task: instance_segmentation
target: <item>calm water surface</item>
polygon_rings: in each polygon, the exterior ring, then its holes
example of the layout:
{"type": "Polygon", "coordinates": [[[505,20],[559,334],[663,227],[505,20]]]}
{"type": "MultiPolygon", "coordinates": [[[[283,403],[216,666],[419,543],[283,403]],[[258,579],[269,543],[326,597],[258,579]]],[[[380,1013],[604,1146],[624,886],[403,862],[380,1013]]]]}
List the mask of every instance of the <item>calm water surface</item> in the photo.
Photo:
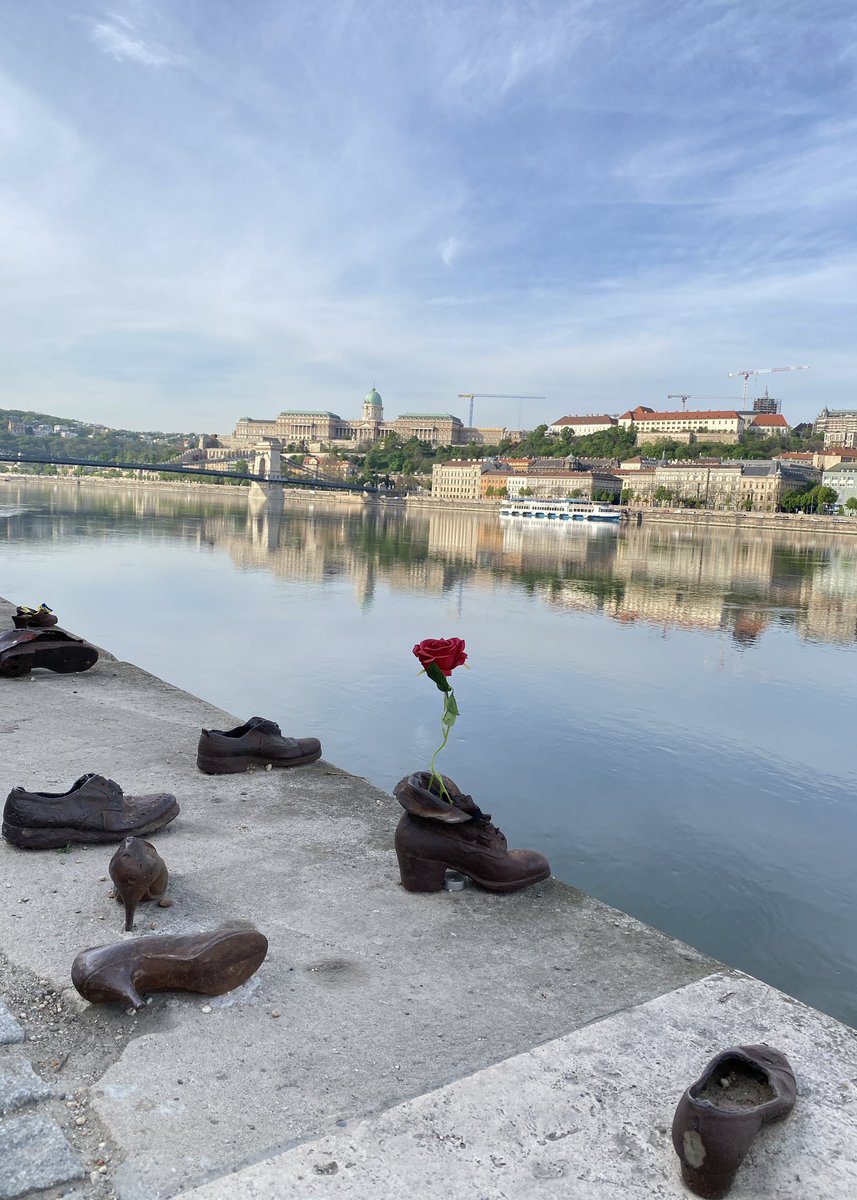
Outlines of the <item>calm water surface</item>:
{"type": "MultiPolygon", "coordinates": [[[[857,1026],[857,760],[854,753],[857,679],[857,538],[727,530],[701,535],[664,524],[626,530],[505,527],[495,515],[374,512],[357,504],[298,504],[287,496],[284,513],[253,507],[243,489],[220,497],[2,481],[0,485],[0,593],[19,603],[49,603],[69,628],[243,718],[258,712],[278,720],[286,733],[320,735],[327,759],[389,790],[403,774],[426,767],[440,739],[440,695],[419,672],[410,648],[422,638],[457,635],[466,639],[472,668],[454,676],[461,715],[441,765],[503,827],[511,843],[544,849],[557,876],[857,1026]]],[[[83,769],[111,774],[109,761],[72,764],[68,783],[83,769]]]]}

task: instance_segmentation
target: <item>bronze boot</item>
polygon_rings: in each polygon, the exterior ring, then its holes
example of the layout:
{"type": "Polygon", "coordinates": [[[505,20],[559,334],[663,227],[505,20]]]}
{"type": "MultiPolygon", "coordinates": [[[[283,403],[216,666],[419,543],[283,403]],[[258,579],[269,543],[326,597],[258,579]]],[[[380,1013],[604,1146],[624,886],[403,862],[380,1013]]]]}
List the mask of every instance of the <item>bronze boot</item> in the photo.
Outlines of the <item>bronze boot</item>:
{"type": "Polygon", "coordinates": [[[678,1104],[672,1127],[672,1141],[680,1160],[684,1182],[696,1195],[712,1200],[726,1196],[737,1172],[755,1137],[764,1124],[783,1118],[793,1109],[796,1096],[795,1076],[789,1063],[782,1053],[766,1045],[746,1045],[727,1049],[711,1060],[701,1077],[687,1089],[678,1104]]]}
{"type": "Polygon", "coordinates": [[[110,860],[109,873],[114,885],[115,898],[125,906],[125,931],[132,930],[136,907],[139,902],[161,898],[166,891],[169,875],[165,864],[152,844],[136,837],[131,836],[125,838],[110,860]]]}
{"type": "Polygon", "coordinates": [[[180,935],[152,935],[83,950],[76,956],[71,969],[72,982],[81,996],[93,1003],[117,1002],[138,1009],[146,1006],[142,992],[187,991],[216,996],[223,994],[241,985],[253,975],[265,958],[268,946],[267,938],[254,928],[226,928],[207,933],[180,935]]]}
{"type": "Polygon", "coordinates": [[[442,889],[446,868],[459,871],[487,890],[499,892],[515,892],[551,877],[548,860],[539,852],[532,850],[509,850],[504,835],[491,822],[490,814],[483,814],[470,797],[463,794],[451,779],[441,776],[450,802],[443,798],[429,772],[418,772],[402,779],[395,787],[394,793],[406,811],[396,829],[395,842],[402,884],[408,891],[438,891],[442,889]]]}

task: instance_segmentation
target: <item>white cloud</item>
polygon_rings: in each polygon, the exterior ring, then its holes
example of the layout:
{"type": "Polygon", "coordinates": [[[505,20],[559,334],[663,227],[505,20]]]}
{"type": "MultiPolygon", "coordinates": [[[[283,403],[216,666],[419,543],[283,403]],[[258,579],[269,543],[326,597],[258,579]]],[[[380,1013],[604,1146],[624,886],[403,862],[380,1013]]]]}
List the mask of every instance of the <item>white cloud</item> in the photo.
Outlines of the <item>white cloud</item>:
{"type": "MultiPolygon", "coordinates": [[[[257,0],[244,6],[173,5],[166,0],[110,0],[120,15],[84,0],[97,15],[38,51],[28,6],[14,6],[18,37],[0,45],[0,330],[6,383],[22,397],[45,393],[48,410],[128,425],[144,410],[148,426],[226,429],[241,411],[271,412],[286,399],[352,414],[374,376],[388,406],[453,408],[459,391],[547,393],[547,420],[579,406],[623,409],[680,391],[727,394],[729,369],[806,361],[813,370],[776,378],[791,418],[790,396],[846,407],[852,400],[854,236],[845,217],[857,182],[844,83],[817,53],[733,80],[729,45],[741,41],[741,6],[728,6],[730,25],[718,42],[716,24],[680,38],[709,5],[679,1],[653,23],[645,6],[540,0],[390,6],[382,0],[257,0]],[[665,33],[676,32],[682,53],[665,54],[665,33]],[[116,69],[115,61],[153,68],[155,73],[116,69]],[[157,70],[181,62],[192,72],[157,70]]],[[[479,419],[517,421],[517,403],[483,401],[479,419]]]]}
{"type": "Polygon", "coordinates": [[[450,236],[443,240],[438,248],[441,259],[446,267],[451,267],[459,255],[463,245],[463,240],[455,236],[450,236]]]}
{"type": "Polygon", "coordinates": [[[91,38],[102,51],[119,61],[126,59],[150,66],[179,65],[184,61],[180,56],[174,55],[158,44],[146,41],[138,35],[128,21],[120,17],[112,17],[94,24],[91,31],[91,38]]]}

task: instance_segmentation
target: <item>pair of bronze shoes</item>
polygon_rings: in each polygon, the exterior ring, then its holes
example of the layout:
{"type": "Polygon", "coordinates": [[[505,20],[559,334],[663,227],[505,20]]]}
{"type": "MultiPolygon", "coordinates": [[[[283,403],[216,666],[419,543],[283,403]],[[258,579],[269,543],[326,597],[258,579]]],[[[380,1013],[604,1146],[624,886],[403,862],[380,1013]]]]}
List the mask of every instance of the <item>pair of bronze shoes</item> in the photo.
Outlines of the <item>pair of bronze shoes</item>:
{"type": "MultiPolygon", "coordinates": [[[[79,993],[92,1003],[118,1002],[136,1010],[145,1006],[144,992],[189,991],[212,996],[222,995],[246,982],[264,961],[269,946],[266,937],[253,927],[243,927],[180,935],[147,935],[137,939],[90,948],[78,953],[71,967],[72,982],[79,993]]],[[[152,844],[136,837],[126,837],[113,855],[109,867],[115,898],[125,907],[125,931],[132,931],[136,906],[142,901],[163,900],[170,879],[166,865],[152,844]]]]}
{"type": "MultiPolygon", "coordinates": [[[[148,935],[137,939],[95,947],[79,952],[72,965],[72,982],[79,993],[92,1003],[118,1002],[136,1010],[145,1006],[144,992],[189,991],[215,996],[227,993],[247,981],[263,962],[268,950],[267,938],[254,928],[226,929],[182,935],[148,935]]],[[[125,931],[132,930],[137,903],[164,897],[170,875],[154,845],[132,836],[123,841],[111,859],[109,869],[116,899],[125,906],[125,931]]]]}
{"type": "MultiPolygon", "coordinates": [[[[79,993],[92,1003],[118,1002],[136,1010],[145,1006],[144,992],[189,991],[217,997],[245,983],[263,963],[269,945],[265,936],[251,926],[180,935],[147,935],[140,938],[91,948],[78,953],[71,967],[72,982],[79,993]]],[[[109,873],[114,885],[114,896],[125,908],[125,931],[132,931],[136,906],[142,901],[163,899],[170,878],[166,865],[152,844],[135,837],[125,838],[111,859],[109,873]]]]}
{"type": "Polygon", "coordinates": [[[38,608],[33,608],[26,606],[18,606],[13,619],[13,623],[16,629],[31,628],[42,628],[56,626],[58,619],[51,608],[42,602],[38,608]]]}

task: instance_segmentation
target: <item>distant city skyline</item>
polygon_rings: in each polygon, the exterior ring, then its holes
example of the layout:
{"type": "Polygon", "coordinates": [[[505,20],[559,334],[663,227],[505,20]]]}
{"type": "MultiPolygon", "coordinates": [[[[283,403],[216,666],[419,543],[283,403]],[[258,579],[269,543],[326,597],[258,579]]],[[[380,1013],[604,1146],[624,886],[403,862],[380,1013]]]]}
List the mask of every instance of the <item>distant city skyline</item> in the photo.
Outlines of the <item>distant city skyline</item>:
{"type": "Polygon", "coordinates": [[[0,54],[0,408],[26,408],[123,428],[226,432],[244,415],[262,417],[301,407],[351,414],[374,383],[390,411],[440,411],[467,419],[467,392],[546,395],[546,401],[475,400],[474,425],[532,426],[567,415],[680,406],[666,396],[688,394],[688,407],[741,407],[742,383],[730,371],[808,364],[810,370],[756,377],[747,402],[768,388],[793,424],[813,420],[822,408],[856,407],[855,270],[857,11],[849,2],[686,0],[658,7],[631,0],[528,0],[391,6],[378,0],[259,0],[242,7],[229,0],[84,0],[70,9],[49,0],[0,0],[4,31],[0,54]]]}

